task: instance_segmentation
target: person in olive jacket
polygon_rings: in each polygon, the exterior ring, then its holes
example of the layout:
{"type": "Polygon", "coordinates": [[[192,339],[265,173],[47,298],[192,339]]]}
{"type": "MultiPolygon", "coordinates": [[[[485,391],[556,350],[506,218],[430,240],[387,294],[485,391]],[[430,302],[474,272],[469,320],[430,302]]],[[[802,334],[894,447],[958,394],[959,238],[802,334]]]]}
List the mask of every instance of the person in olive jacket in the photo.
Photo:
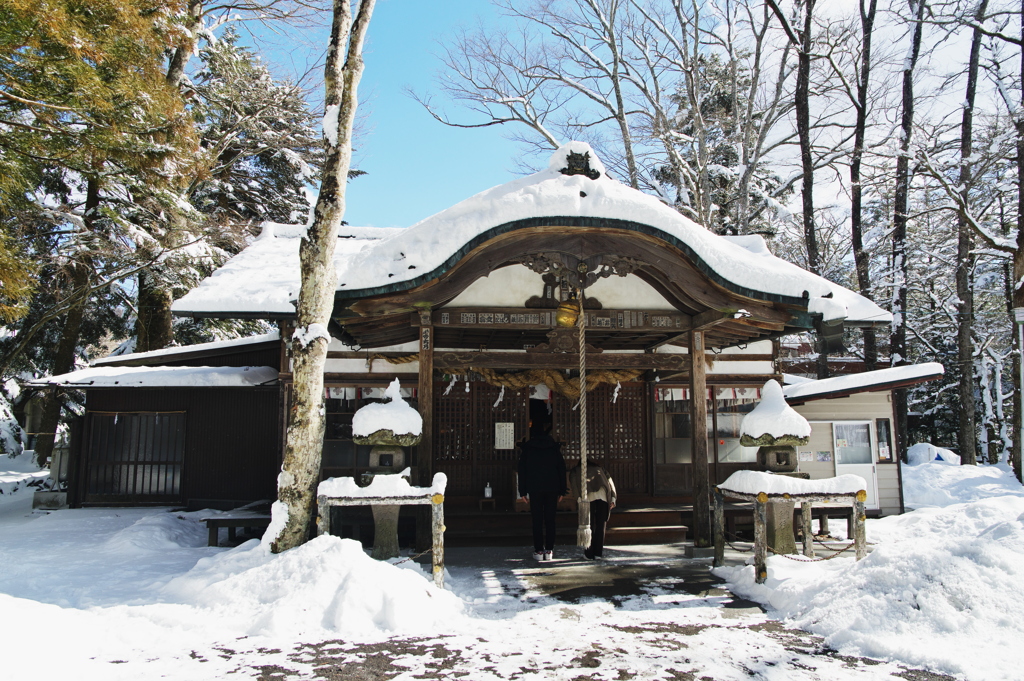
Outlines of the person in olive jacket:
{"type": "Polygon", "coordinates": [[[524,500],[529,499],[532,518],[534,545],[534,559],[540,561],[552,560],[555,535],[555,517],[557,504],[567,492],[565,461],[561,452],[562,445],[550,436],[551,422],[539,426],[531,424],[530,438],[519,445],[521,452],[518,469],[519,473],[519,493],[524,500]]]}

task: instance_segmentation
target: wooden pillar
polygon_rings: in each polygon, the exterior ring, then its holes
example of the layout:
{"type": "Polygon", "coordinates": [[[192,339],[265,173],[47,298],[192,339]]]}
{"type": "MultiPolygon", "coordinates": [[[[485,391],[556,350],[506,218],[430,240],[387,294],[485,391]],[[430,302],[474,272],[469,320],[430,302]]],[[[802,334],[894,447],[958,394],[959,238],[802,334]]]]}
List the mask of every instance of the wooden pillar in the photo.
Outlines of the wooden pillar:
{"type": "Polygon", "coordinates": [[[433,581],[438,588],[444,588],[444,545],[443,534],[445,530],[443,504],[444,499],[443,495],[438,493],[431,498],[432,520],[432,569],[433,581]]]}
{"type": "Polygon", "coordinates": [[[861,490],[857,494],[854,506],[854,538],[856,558],[859,561],[867,556],[865,523],[866,519],[866,515],[865,504],[867,495],[865,490],[861,490]]]}
{"type": "Polygon", "coordinates": [[[768,498],[766,493],[762,492],[756,496],[754,512],[754,559],[755,583],[762,584],[767,580],[767,504],[768,498]]]}
{"type": "MultiPolygon", "coordinates": [[[[423,420],[422,429],[422,437],[417,450],[417,466],[419,470],[419,484],[423,486],[431,486],[433,476],[433,365],[434,353],[433,330],[431,323],[431,315],[429,311],[420,311],[419,344],[418,405],[423,420]]],[[[432,544],[431,514],[421,507],[417,515],[416,551],[424,551],[432,544]]]]}
{"type": "Polygon", "coordinates": [[[711,528],[710,489],[708,458],[707,417],[707,399],[706,368],[704,360],[704,333],[700,331],[691,331],[690,336],[689,351],[691,364],[690,381],[692,425],[693,435],[692,469],[693,473],[693,502],[694,546],[700,548],[712,546],[711,528]]]}
{"type": "Polygon", "coordinates": [[[419,410],[423,419],[422,438],[418,446],[417,464],[420,471],[420,485],[430,486],[433,475],[433,441],[432,437],[433,423],[433,361],[434,355],[433,332],[430,312],[421,312],[421,324],[419,332],[419,354],[418,399],[419,410]]]}
{"type": "Polygon", "coordinates": [[[813,548],[812,513],[812,503],[804,500],[801,504],[802,530],[803,534],[803,555],[806,557],[814,557],[813,548]]]}
{"type": "Polygon", "coordinates": [[[713,534],[714,538],[714,555],[713,566],[718,567],[724,564],[725,535],[724,520],[724,497],[718,487],[714,487],[714,494],[713,534]]]}

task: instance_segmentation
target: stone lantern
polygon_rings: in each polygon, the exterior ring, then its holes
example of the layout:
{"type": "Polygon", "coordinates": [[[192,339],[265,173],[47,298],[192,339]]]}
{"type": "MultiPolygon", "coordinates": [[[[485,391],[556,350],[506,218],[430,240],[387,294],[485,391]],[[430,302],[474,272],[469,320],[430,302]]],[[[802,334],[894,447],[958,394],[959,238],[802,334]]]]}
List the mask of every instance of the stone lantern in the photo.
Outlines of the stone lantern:
{"type": "MultiPolygon", "coordinates": [[[[399,379],[395,378],[384,393],[389,402],[368,404],[358,410],[352,417],[353,443],[361,445],[371,445],[370,458],[370,471],[362,477],[365,485],[377,474],[396,474],[405,466],[405,456],[404,447],[413,446],[420,442],[422,435],[422,416],[402,398],[399,379]]],[[[381,560],[399,556],[397,529],[400,506],[376,504],[370,507],[374,518],[375,533],[373,558],[381,560]]]]}
{"type": "MultiPolygon", "coordinates": [[[[781,386],[774,380],[770,380],[763,386],[760,403],[742,419],[740,445],[747,447],[758,447],[758,462],[761,467],[777,474],[799,477],[810,477],[805,474],[794,473],[798,463],[795,446],[809,444],[811,427],[807,420],[786,403],[781,386]]],[[[797,553],[793,525],[794,501],[774,500],[768,503],[767,514],[767,537],[769,546],[777,553],[797,553]]]]}

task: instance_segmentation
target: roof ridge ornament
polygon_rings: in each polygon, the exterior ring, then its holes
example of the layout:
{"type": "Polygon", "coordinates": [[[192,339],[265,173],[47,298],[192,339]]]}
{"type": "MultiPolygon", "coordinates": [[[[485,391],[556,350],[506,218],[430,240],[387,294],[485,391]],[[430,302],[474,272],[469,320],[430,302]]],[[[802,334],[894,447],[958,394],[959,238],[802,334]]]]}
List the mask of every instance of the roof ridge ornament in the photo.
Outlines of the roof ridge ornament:
{"type": "Polygon", "coordinates": [[[597,180],[600,176],[600,172],[590,167],[590,152],[576,153],[569,150],[566,160],[567,166],[558,172],[568,176],[577,175],[583,175],[592,180],[597,180]]]}

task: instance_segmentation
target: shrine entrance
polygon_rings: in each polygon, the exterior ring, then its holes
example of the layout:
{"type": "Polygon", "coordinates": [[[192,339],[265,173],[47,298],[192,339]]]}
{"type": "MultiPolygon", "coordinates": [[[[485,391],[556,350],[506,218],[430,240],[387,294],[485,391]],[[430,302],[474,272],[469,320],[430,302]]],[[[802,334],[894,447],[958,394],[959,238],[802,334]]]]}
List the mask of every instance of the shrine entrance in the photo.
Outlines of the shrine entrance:
{"type": "MultiPolygon", "coordinates": [[[[500,507],[509,507],[515,496],[515,479],[519,453],[515,446],[528,437],[531,407],[544,409],[552,420],[552,436],[562,443],[567,470],[579,462],[579,415],[568,398],[553,392],[543,401],[530,399],[531,388],[514,390],[491,385],[475,374],[435,384],[433,469],[448,475],[448,496],[481,497],[489,482],[500,507]]],[[[599,458],[615,480],[622,500],[650,495],[650,451],[646,387],[643,382],[622,383],[617,392],[614,385],[601,385],[588,393],[588,449],[592,458],[599,458]]]]}

